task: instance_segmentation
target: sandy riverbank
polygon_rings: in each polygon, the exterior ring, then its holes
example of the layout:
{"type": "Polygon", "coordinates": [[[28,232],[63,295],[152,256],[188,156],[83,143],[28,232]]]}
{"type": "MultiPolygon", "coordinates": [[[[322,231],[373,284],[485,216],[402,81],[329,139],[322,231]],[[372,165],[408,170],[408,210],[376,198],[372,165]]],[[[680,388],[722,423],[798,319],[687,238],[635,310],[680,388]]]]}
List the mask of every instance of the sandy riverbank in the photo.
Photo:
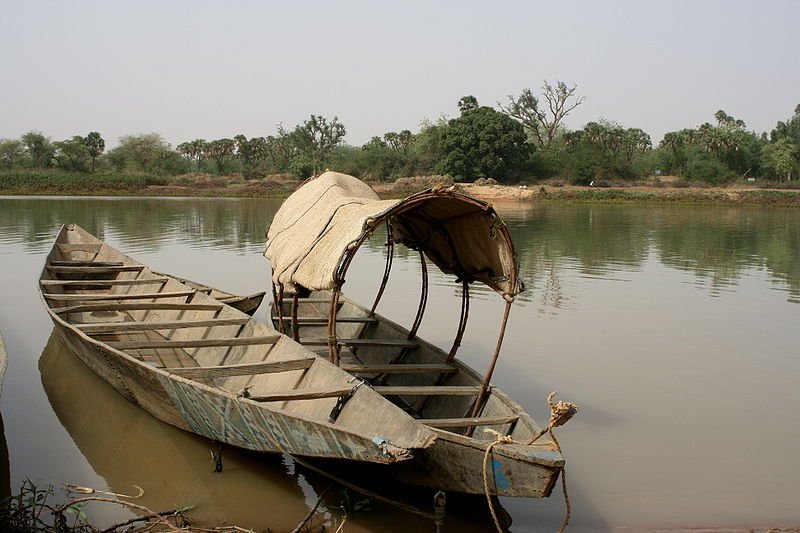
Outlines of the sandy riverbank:
{"type": "MultiPolygon", "coordinates": [[[[764,205],[794,207],[800,207],[800,189],[767,189],[752,187],[668,187],[636,186],[609,188],[570,186],[532,185],[526,187],[498,185],[455,184],[457,190],[492,203],[559,201],[574,202],[681,204],[702,205],[764,205]]],[[[373,185],[379,195],[386,197],[402,196],[404,191],[395,191],[390,184],[373,185]]]]}

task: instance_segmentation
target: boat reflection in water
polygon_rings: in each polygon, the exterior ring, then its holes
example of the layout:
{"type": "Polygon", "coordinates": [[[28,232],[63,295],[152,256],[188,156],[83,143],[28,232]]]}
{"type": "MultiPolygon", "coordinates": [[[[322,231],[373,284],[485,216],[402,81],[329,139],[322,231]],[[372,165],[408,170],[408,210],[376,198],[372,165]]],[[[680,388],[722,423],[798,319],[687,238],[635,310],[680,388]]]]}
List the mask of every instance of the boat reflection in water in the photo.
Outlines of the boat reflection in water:
{"type": "MultiPolygon", "coordinates": [[[[288,531],[296,526],[316,501],[319,493],[331,484],[329,480],[296,464],[288,457],[257,453],[231,447],[225,447],[223,473],[215,473],[210,451],[213,447],[210,441],[160,422],[124,398],[87,368],[71,353],[54,331],[51,335],[39,361],[42,383],[54,412],[77,446],[98,475],[105,479],[109,491],[124,494],[137,494],[134,485],[143,487],[144,495],[134,502],[158,512],[182,506],[194,506],[187,515],[197,527],[232,524],[256,530],[288,531]]],[[[347,531],[430,531],[434,526],[429,520],[382,504],[372,504],[372,512],[350,515],[347,524],[347,531]]],[[[482,531],[491,526],[484,506],[476,514],[474,497],[451,499],[446,525],[460,531],[482,531]]],[[[324,499],[329,505],[337,505],[342,498],[342,490],[335,484],[324,499]]],[[[380,480],[361,478],[357,476],[347,480],[363,486],[380,480]]],[[[432,510],[429,503],[424,503],[427,512],[432,510]]],[[[119,519],[129,516],[122,510],[119,519]]]]}
{"type": "MultiPolygon", "coordinates": [[[[0,500],[1,500],[11,495],[10,484],[10,471],[8,447],[5,437],[5,431],[2,416],[0,414],[0,500]]],[[[7,366],[7,353],[4,340],[0,333],[0,393],[2,393],[2,389],[5,377],[7,366]]]]}
{"type": "MultiPolygon", "coordinates": [[[[106,480],[110,491],[126,494],[136,494],[133,484],[142,487],[145,492],[136,502],[156,511],[182,506],[194,506],[190,516],[197,524],[237,523],[244,527],[284,529],[293,527],[309,511],[298,475],[287,475],[287,467],[278,456],[260,456],[257,461],[252,455],[232,449],[225,449],[223,475],[213,473],[214,465],[209,451],[212,447],[209,441],[160,422],[126,400],[77,360],[54,332],[50,338],[39,361],[42,383],[53,410],[80,450],[98,474],[106,480]]],[[[308,498],[317,499],[312,488],[306,487],[308,498]]]]}

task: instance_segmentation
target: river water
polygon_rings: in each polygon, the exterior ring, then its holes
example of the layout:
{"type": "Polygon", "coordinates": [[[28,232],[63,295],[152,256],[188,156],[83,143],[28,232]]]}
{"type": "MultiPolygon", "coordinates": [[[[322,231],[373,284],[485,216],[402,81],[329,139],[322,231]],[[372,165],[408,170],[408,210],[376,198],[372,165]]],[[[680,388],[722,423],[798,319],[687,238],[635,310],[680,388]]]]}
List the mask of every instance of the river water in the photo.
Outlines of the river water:
{"type": "MultiPolygon", "coordinates": [[[[581,406],[577,416],[557,432],[566,456],[574,531],[698,527],[771,527],[800,525],[800,375],[800,210],[747,208],[508,204],[496,206],[512,231],[528,289],[514,305],[502,356],[493,382],[519,401],[541,424],[547,421],[546,395],[552,390],[581,406]]],[[[0,198],[0,326],[11,357],[0,403],[9,453],[10,485],[16,489],[27,478],[38,484],[69,482],[127,494],[145,489],[141,504],[159,510],[190,504],[196,524],[234,523],[259,530],[287,531],[299,522],[329,481],[283,458],[227,449],[223,474],[213,474],[209,442],[163,424],[124,400],[72,357],[55,336],[35,285],[59,225],[73,222],[155,269],[243,294],[265,290],[269,273],[263,257],[264,233],[281,201],[264,199],[0,198]]],[[[459,356],[482,373],[496,341],[503,305],[494,294],[476,287],[467,331],[459,356]]],[[[430,302],[420,336],[448,348],[456,331],[460,301],[454,280],[433,271],[430,302]]],[[[415,254],[400,252],[379,312],[407,326],[413,321],[418,299],[419,267],[415,254]]],[[[514,531],[553,531],[562,520],[564,505],[560,489],[547,500],[501,499],[514,531]]],[[[344,294],[365,303],[371,301],[383,274],[383,239],[378,234],[360,252],[350,271],[344,294]]],[[[429,521],[378,502],[368,512],[351,512],[344,531],[432,531],[429,521]]],[[[446,531],[483,531],[492,528],[483,498],[449,495],[446,531]]],[[[126,510],[91,507],[91,519],[108,523],[130,516],[126,510]]],[[[401,490],[399,497],[430,511],[427,492],[401,490]]],[[[334,488],[325,501],[333,506],[344,498],[334,488]]],[[[327,519],[332,524],[341,513],[329,508],[327,519]]],[[[255,317],[266,319],[266,306],[255,317]]]]}

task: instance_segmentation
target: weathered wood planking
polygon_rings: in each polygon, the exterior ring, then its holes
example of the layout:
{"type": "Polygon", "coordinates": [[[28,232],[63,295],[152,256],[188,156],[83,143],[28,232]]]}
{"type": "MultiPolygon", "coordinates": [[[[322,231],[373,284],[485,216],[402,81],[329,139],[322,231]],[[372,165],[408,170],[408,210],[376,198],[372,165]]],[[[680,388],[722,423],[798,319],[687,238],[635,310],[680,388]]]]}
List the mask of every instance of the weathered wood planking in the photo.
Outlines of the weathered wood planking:
{"type": "MultiPolygon", "coordinates": [[[[340,338],[336,340],[337,344],[352,346],[370,346],[393,347],[418,347],[419,343],[413,340],[399,339],[387,339],[365,338],[344,339],[340,338]]],[[[325,339],[313,339],[301,340],[301,344],[308,346],[327,346],[329,342],[325,339]]]]}
{"type": "Polygon", "coordinates": [[[248,322],[250,318],[236,317],[224,318],[201,320],[153,321],[145,322],[138,322],[134,321],[126,322],[86,323],[75,324],[73,325],[86,333],[102,333],[136,331],[177,329],[231,325],[242,325],[248,322]]]}
{"type": "Polygon", "coordinates": [[[61,266],[47,265],[46,268],[49,272],[65,274],[73,273],[78,274],[109,274],[121,272],[137,272],[146,268],[142,265],[103,266],[61,266]]]}
{"type": "Polygon", "coordinates": [[[80,252],[97,253],[101,250],[102,244],[90,243],[58,243],[55,245],[61,252],[65,253],[80,252]]]}
{"type": "Polygon", "coordinates": [[[432,395],[441,396],[471,396],[478,393],[480,387],[471,385],[465,386],[450,386],[446,385],[436,386],[415,386],[394,385],[390,386],[376,386],[372,388],[380,394],[384,395],[401,396],[428,396],[432,395]]]}
{"type": "Polygon", "coordinates": [[[113,303],[91,304],[77,305],[52,309],[56,314],[83,312],[106,311],[150,310],[201,310],[218,311],[224,307],[220,304],[173,303],[163,302],[157,303],[113,303]]]}
{"type": "Polygon", "coordinates": [[[275,344],[281,337],[277,335],[270,336],[257,336],[226,338],[192,339],[182,340],[172,340],[172,339],[160,340],[109,341],[107,344],[117,349],[124,350],[135,349],[179,348],[222,347],[264,345],[275,344]]]}
{"type": "Polygon", "coordinates": [[[182,297],[190,296],[195,294],[196,290],[189,290],[185,291],[175,291],[169,292],[147,293],[113,294],[66,294],[42,293],[43,297],[50,300],[67,301],[83,301],[125,300],[142,299],[160,299],[182,297]]]}
{"type": "Polygon", "coordinates": [[[74,260],[51,260],[47,266],[77,266],[100,267],[125,266],[122,261],[96,261],[74,260]]]}
{"type": "Polygon", "coordinates": [[[250,363],[237,364],[224,366],[196,367],[164,368],[164,370],[190,379],[195,378],[214,378],[249,375],[275,373],[309,369],[314,362],[316,358],[304,358],[302,359],[272,362],[250,363]]]}
{"type": "Polygon", "coordinates": [[[442,428],[463,427],[476,426],[499,425],[515,422],[520,418],[514,414],[513,416],[492,417],[480,418],[461,418],[439,419],[420,419],[425,424],[432,427],[442,428]]]}
{"type": "Polygon", "coordinates": [[[256,395],[248,396],[247,398],[254,401],[261,402],[289,401],[322,399],[343,396],[347,394],[354,388],[351,384],[347,386],[335,386],[297,389],[288,391],[279,391],[256,395]]]}
{"type": "MultiPolygon", "coordinates": [[[[371,324],[379,322],[376,318],[364,317],[337,317],[336,321],[338,324],[355,323],[371,324]]],[[[312,325],[319,326],[328,324],[328,318],[298,317],[297,323],[300,325],[312,325]]],[[[283,317],[282,321],[291,323],[292,319],[291,317],[283,317]]]]}
{"type": "Polygon", "coordinates": [[[160,278],[138,279],[106,280],[39,280],[43,286],[91,286],[98,286],[102,287],[111,286],[125,286],[134,285],[157,284],[165,284],[171,279],[164,276],[160,278]]]}
{"type": "Polygon", "coordinates": [[[375,373],[402,374],[407,373],[411,374],[420,373],[438,373],[447,374],[459,372],[457,368],[448,364],[392,364],[376,365],[342,364],[341,368],[346,371],[352,373],[375,373]]]}

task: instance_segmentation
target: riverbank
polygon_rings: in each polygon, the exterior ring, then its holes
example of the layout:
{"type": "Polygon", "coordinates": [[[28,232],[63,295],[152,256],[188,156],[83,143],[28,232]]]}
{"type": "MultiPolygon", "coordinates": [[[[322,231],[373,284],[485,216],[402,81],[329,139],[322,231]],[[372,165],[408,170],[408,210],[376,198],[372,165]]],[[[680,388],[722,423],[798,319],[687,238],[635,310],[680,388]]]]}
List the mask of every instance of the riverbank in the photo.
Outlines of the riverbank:
{"type": "MultiPolygon", "coordinates": [[[[300,181],[288,176],[270,176],[262,179],[246,180],[240,177],[222,177],[198,174],[167,178],[139,175],[109,175],[105,174],[66,176],[55,176],[43,172],[18,174],[0,173],[0,195],[26,196],[35,195],[197,197],[283,198],[294,192],[300,181]]],[[[453,186],[458,190],[489,202],[545,202],[624,203],[800,207],[800,189],[777,189],[756,187],[749,184],[723,187],[694,187],[676,182],[665,181],[652,185],[621,185],[613,187],[588,187],[545,183],[519,186],[492,184],[457,183],[453,186]]],[[[402,178],[394,182],[369,182],[382,198],[401,198],[430,187],[435,183],[451,186],[450,178],[434,177],[402,178]]]]}
{"type": "Polygon", "coordinates": [[[570,186],[556,187],[547,185],[524,188],[492,185],[488,186],[466,185],[460,188],[465,193],[490,202],[538,202],[542,201],[559,202],[632,203],[700,205],[761,206],[800,207],[800,190],[792,189],[780,190],[749,187],[721,188],[702,188],[696,187],[676,188],[637,186],[613,188],[599,188],[570,186]]]}

